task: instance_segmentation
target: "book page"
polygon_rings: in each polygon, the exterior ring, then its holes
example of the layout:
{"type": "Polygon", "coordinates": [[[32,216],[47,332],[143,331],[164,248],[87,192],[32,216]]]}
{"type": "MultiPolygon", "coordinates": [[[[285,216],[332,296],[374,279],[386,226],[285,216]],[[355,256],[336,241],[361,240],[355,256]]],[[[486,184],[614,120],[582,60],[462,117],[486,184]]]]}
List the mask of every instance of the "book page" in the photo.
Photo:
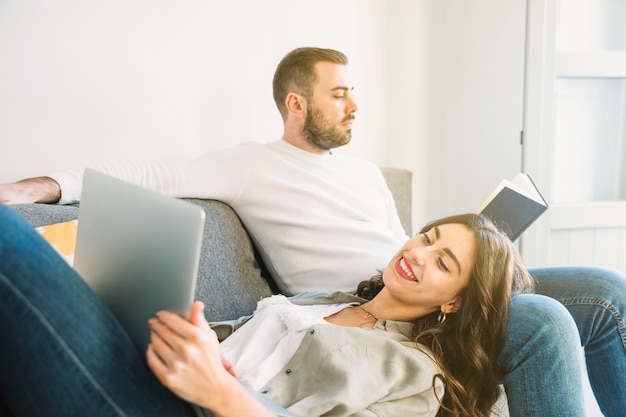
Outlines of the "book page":
{"type": "Polygon", "coordinates": [[[510,189],[513,185],[509,180],[503,179],[487,198],[484,201],[481,206],[478,210],[477,213],[481,213],[488,204],[500,193],[503,188],[507,187],[508,184],[510,189]]]}
{"type": "Polygon", "coordinates": [[[511,181],[503,179],[499,184],[483,203],[478,211],[479,213],[505,188],[509,188],[514,191],[542,205],[547,205],[545,201],[528,176],[523,173],[518,173],[515,178],[511,181]]]}
{"type": "Polygon", "coordinates": [[[534,184],[527,174],[520,173],[519,172],[511,182],[524,191],[523,194],[532,199],[540,203],[544,204],[546,202],[536,188],[534,184]]]}

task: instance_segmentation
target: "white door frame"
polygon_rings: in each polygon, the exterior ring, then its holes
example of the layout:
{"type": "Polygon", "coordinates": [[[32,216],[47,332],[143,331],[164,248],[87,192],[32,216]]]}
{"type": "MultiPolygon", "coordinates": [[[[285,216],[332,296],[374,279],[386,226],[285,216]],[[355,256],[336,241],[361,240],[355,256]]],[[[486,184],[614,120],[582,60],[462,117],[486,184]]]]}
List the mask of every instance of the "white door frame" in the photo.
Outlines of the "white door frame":
{"type": "MultiPolygon", "coordinates": [[[[548,202],[552,202],[554,177],[553,167],[555,143],[555,102],[554,89],[556,76],[588,76],[596,78],[609,77],[626,77],[626,52],[615,52],[595,54],[611,64],[611,73],[606,73],[605,68],[599,70],[593,66],[581,65],[586,60],[578,60],[578,54],[556,54],[555,45],[557,26],[558,0],[528,0],[527,17],[526,72],[524,110],[524,141],[522,169],[531,175],[548,202]],[[617,62],[622,69],[615,70],[617,62]],[[574,65],[566,65],[569,59],[574,65]]],[[[611,201],[574,204],[551,204],[549,209],[521,238],[521,249],[526,266],[538,266],[560,264],[598,264],[626,271],[626,259],[619,253],[626,253],[626,201],[611,201]],[[605,256],[607,250],[613,251],[613,255],[605,256]]]]}

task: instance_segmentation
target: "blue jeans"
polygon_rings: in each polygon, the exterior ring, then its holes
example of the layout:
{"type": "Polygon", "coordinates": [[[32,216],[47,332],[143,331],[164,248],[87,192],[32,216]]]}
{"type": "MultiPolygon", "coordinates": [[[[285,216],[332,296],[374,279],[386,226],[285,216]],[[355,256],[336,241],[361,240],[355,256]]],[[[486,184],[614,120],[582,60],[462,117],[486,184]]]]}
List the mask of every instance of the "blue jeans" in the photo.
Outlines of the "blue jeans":
{"type": "Polygon", "coordinates": [[[536,278],[537,284],[536,293],[546,295],[562,303],[576,323],[581,345],[584,349],[584,354],[590,383],[596,399],[601,410],[606,417],[625,416],[626,410],[626,277],[618,272],[597,267],[573,266],[567,267],[534,268],[529,271],[536,278]]]}
{"type": "Polygon", "coordinates": [[[504,381],[511,416],[585,416],[582,389],[582,357],[580,345],[584,347],[588,375],[598,404],[605,416],[623,416],[626,408],[626,333],[624,321],[625,315],[626,278],[617,272],[595,267],[548,267],[530,269],[537,282],[536,294],[521,295],[514,297],[511,305],[507,330],[507,341],[500,358],[507,371],[504,381]]]}
{"type": "MultiPolygon", "coordinates": [[[[188,406],[161,385],[146,366],[143,353],[135,350],[131,341],[112,315],[82,280],[31,227],[10,209],[0,203],[0,319],[2,335],[0,342],[0,384],[1,396],[15,415],[85,415],[180,416],[193,415],[188,406]]],[[[626,279],[619,274],[596,268],[564,268],[532,269],[539,283],[538,293],[549,295],[520,295],[513,298],[507,329],[507,342],[500,359],[508,372],[504,379],[511,416],[584,416],[581,380],[582,367],[580,351],[581,342],[585,349],[590,378],[597,400],[606,416],[622,415],[626,407],[626,358],[624,326],[626,279]]]]}
{"type": "Polygon", "coordinates": [[[136,350],[131,340],[110,312],[84,282],[29,225],[10,209],[0,204],[0,386],[3,400],[14,416],[195,416],[189,406],[160,384],[146,364],[143,353],[136,350]]]}

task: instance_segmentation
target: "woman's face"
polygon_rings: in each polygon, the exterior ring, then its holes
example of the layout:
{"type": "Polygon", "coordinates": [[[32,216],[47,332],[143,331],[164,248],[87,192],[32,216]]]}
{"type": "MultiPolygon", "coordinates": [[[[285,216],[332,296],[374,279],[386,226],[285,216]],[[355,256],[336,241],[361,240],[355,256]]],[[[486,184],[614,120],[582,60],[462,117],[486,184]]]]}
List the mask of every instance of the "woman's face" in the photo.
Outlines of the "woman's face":
{"type": "Polygon", "coordinates": [[[434,227],[427,232],[416,236],[409,240],[392,259],[383,273],[385,288],[398,299],[410,306],[420,307],[419,312],[428,313],[441,310],[446,313],[454,313],[460,306],[459,292],[468,284],[475,257],[475,239],[473,233],[463,224],[445,224],[434,227]]]}

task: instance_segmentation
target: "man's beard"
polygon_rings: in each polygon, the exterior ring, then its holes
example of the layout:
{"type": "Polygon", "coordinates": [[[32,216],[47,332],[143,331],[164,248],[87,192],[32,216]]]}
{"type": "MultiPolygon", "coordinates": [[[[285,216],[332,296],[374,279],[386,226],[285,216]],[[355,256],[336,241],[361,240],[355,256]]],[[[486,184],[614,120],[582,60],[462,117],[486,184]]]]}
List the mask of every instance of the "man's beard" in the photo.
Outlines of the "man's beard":
{"type": "MultiPolygon", "coordinates": [[[[348,144],[351,139],[351,129],[344,131],[341,130],[340,126],[332,126],[315,107],[311,106],[306,116],[305,123],[303,130],[303,134],[309,143],[320,149],[328,150],[348,144]]],[[[352,114],[343,119],[341,123],[354,119],[354,115],[352,114]]]]}

